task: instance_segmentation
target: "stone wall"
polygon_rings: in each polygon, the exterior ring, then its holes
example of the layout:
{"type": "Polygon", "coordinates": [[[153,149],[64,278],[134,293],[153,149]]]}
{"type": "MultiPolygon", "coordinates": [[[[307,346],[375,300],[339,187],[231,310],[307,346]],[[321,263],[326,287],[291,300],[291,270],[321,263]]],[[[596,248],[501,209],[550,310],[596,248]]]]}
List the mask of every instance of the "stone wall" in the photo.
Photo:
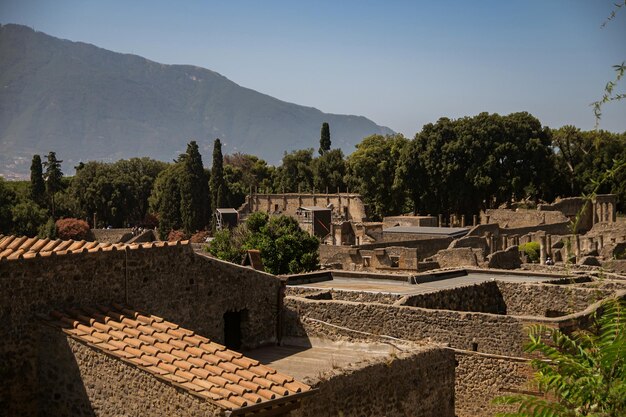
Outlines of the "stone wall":
{"type": "MultiPolygon", "coordinates": [[[[405,296],[395,305],[401,305],[431,309],[477,312],[515,316],[558,317],[581,312],[593,304],[610,296],[623,287],[588,288],[570,285],[537,284],[529,283],[517,283],[498,281],[490,281],[482,283],[421,294],[405,296]]],[[[368,302],[367,298],[361,299],[355,296],[343,300],[368,302]]],[[[335,296],[334,291],[330,299],[339,300],[342,296],[335,296]]],[[[372,302],[384,302],[376,300],[372,297],[372,302]]]]}
{"type": "Polygon", "coordinates": [[[319,251],[321,264],[340,264],[345,270],[367,270],[372,271],[380,269],[397,269],[415,272],[420,269],[419,261],[434,255],[440,250],[447,248],[453,238],[424,238],[410,241],[390,242],[385,242],[355,246],[320,245],[319,251]],[[391,256],[400,257],[398,268],[391,268],[391,256]],[[370,257],[369,266],[365,266],[363,257],[370,257]]]}
{"type": "Polygon", "coordinates": [[[428,227],[438,227],[438,218],[434,216],[388,216],[383,218],[383,228],[388,228],[396,226],[405,226],[428,227]]]}
{"type": "Polygon", "coordinates": [[[131,228],[118,228],[114,229],[92,229],[91,232],[93,235],[95,241],[102,242],[114,243],[125,242],[129,240],[133,237],[132,230],[131,228]]]}
{"type": "Polygon", "coordinates": [[[489,209],[481,214],[481,223],[498,223],[503,228],[517,228],[567,222],[568,218],[558,211],[542,211],[526,209],[519,209],[515,210],[507,209],[489,209]],[[487,216],[489,220],[487,222],[487,216]]]}
{"type": "Polygon", "coordinates": [[[498,282],[497,285],[505,305],[507,315],[557,317],[581,312],[591,305],[613,294],[612,289],[582,288],[569,285],[536,284],[526,283],[518,283],[498,282]]]}
{"type": "Polygon", "coordinates": [[[470,311],[497,314],[506,314],[507,307],[498,287],[498,283],[493,281],[479,284],[442,290],[430,293],[407,296],[403,299],[402,305],[432,309],[437,309],[461,311],[470,311]]]}
{"type": "Polygon", "coordinates": [[[243,345],[250,347],[275,342],[278,338],[278,321],[283,283],[274,276],[195,254],[188,245],[157,248],[57,255],[14,261],[0,261],[0,341],[0,381],[0,398],[10,404],[30,404],[36,399],[34,388],[38,377],[33,364],[40,353],[45,355],[45,346],[38,344],[35,338],[39,315],[47,315],[53,310],[82,305],[107,304],[114,302],[127,302],[136,308],[167,319],[221,343],[224,338],[224,313],[228,311],[248,311],[241,325],[243,345]]]}
{"type": "Polygon", "coordinates": [[[533,371],[527,360],[516,358],[470,352],[464,352],[456,351],[455,406],[456,417],[492,417],[498,412],[515,412],[515,406],[497,406],[490,403],[497,396],[523,392],[531,392],[535,389],[531,386],[533,371]]]}
{"type": "Polygon", "coordinates": [[[161,416],[165,415],[188,416],[220,416],[221,409],[205,400],[191,394],[187,391],[176,387],[118,359],[109,356],[62,334],[58,329],[42,324],[39,342],[46,348],[41,351],[37,361],[38,381],[35,410],[35,415],[76,416],[161,416]]]}
{"type": "Polygon", "coordinates": [[[477,267],[478,267],[479,263],[476,251],[478,250],[467,247],[462,247],[458,248],[453,248],[441,250],[438,252],[435,258],[441,268],[477,267]]]}
{"type": "Polygon", "coordinates": [[[331,204],[333,205],[333,217],[360,222],[367,220],[366,209],[359,194],[337,193],[339,194],[286,193],[284,194],[254,194],[246,196],[246,200],[244,205],[238,209],[243,215],[260,211],[270,213],[279,213],[295,217],[298,208],[304,206],[310,207],[314,206],[327,207],[331,204]]]}
{"type": "Polygon", "coordinates": [[[523,352],[522,347],[527,338],[524,327],[534,320],[527,321],[514,317],[494,314],[427,309],[404,306],[329,300],[311,300],[294,297],[285,297],[284,335],[296,337],[317,337],[341,340],[379,341],[380,336],[387,336],[407,341],[430,342],[446,344],[459,349],[475,349],[481,352],[515,356],[521,356],[523,352]],[[343,329],[350,329],[352,333],[347,332],[343,329]]]}
{"type": "Polygon", "coordinates": [[[328,416],[359,417],[367,416],[376,417],[382,416],[391,417],[417,416],[424,417],[454,417],[454,353],[437,347],[414,352],[403,353],[376,360],[361,362],[348,367],[329,371],[315,381],[305,380],[320,391],[314,396],[303,399],[301,408],[291,413],[292,417],[324,417],[328,416]]]}
{"type": "Polygon", "coordinates": [[[344,301],[367,302],[374,302],[386,304],[392,304],[401,300],[402,296],[398,294],[385,293],[379,292],[354,291],[338,290],[334,289],[330,290],[322,290],[315,288],[305,288],[294,286],[287,286],[285,293],[286,296],[296,296],[311,299],[341,300],[344,301]]]}

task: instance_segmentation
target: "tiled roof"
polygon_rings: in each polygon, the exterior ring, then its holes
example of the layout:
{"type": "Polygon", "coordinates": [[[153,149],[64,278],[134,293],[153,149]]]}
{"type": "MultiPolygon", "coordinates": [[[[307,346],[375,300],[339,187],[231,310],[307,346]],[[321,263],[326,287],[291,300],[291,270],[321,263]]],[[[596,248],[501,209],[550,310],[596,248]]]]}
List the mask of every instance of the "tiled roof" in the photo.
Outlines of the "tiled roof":
{"type": "Polygon", "coordinates": [[[300,397],[312,393],[310,387],[242,355],[195,333],[158,317],[140,312],[122,305],[114,304],[110,307],[83,308],[51,313],[51,323],[62,328],[65,333],[91,346],[132,364],[160,378],[214,403],[236,415],[244,414],[253,410],[271,409],[297,406],[300,397]]]}
{"type": "MultiPolygon", "coordinates": [[[[32,258],[38,256],[49,256],[53,254],[58,255],[87,252],[93,252],[117,250],[122,250],[127,247],[131,249],[144,248],[159,247],[179,244],[179,242],[155,242],[136,244],[128,244],[118,243],[114,244],[108,243],[55,239],[57,240],[11,236],[0,236],[0,260],[5,259],[11,260],[32,258]]],[[[186,241],[180,243],[188,243],[186,241]]]]}

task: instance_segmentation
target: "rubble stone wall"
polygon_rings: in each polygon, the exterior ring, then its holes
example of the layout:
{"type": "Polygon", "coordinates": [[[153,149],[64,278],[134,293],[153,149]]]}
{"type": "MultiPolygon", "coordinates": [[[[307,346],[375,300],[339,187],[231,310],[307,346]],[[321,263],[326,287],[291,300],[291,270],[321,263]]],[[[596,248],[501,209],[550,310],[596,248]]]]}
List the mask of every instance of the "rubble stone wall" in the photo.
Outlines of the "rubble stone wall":
{"type": "MultiPolygon", "coordinates": [[[[244,311],[241,327],[243,345],[249,347],[275,342],[278,337],[278,322],[282,283],[277,277],[192,253],[191,246],[179,245],[169,247],[45,256],[13,261],[4,260],[0,262],[0,341],[0,405],[0,409],[10,409],[13,405],[27,408],[36,401],[36,389],[38,378],[35,364],[37,356],[47,348],[36,341],[36,334],[40,315],[46,316],[53,310],[85,305],[127,303],[136,308],[167,319],[221,343],[224,336],[224,313],[228,311],[244,311]]],[[[24,415],[34,415],[25,410],[24,415]]]]}
{"type": "Polygon", "coordinates": [[[36,415],[95,416],[118,416],[122,415],[145,416],[161,416],[165,415],[188,416],[219,416],[221,410],[213,404],[167,382],[158,379],[148,373],[66,336],[56,329],[42,324],[40,342],[46,346],[45,352],[42,351],[38,358],[39,380],[36,407],[36,415]]]}
{"type": "Polygon", "coordinates": [[[455,355],[456,362],[455,393],[455,408],[457,417],[492,417],[498,412],[516,412],[515,406],[508,406],[492,405],[492,400],[498,396],[522,392],[534,392],[534,388],[531,383],[533,371],[527,360],[472,352],[461,352],[457,351],[455,355]]]}
{"type": "Polygon", "coordinates": [[[421,351],[391,355],[387,358],[357,363],[348,367],[329,371],[321,376],[315,381],[307,381],[319,390],[316,395],[303,399],[301,408],[291,413],[292,417],[323,417],[338,416],[351,417],[372,416],[403,417],[409,415],[425,417],[454,417],[454,355],[451,351],[439,348],[430,348],[421,351]]]}
{"type": "Polygon", "coordinates": [[[494,314],[428,309],[404,306],[329,300],[311,300],[294,297],[285,297],[284,323],[284,336],[303,337],[309,336],[341,340],[380,340],[380,336],[388,336],[408,341],[443,343],[459,349],[473,349],[482,352],[514,356],[523,356],[523,345],[526,340],[525,327],[531,322],[514,317],[494,314]],[[346,332],[346,328],[353,332],[346,332]]]}

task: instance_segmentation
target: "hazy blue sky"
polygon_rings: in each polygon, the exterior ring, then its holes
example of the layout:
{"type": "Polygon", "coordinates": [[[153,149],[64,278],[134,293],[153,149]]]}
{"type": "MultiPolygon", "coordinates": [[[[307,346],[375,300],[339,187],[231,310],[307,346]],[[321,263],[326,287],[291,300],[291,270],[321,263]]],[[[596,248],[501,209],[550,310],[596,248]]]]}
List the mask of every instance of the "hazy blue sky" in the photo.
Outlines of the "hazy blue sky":
{"type": "MultiPolygon", "coordinates": [[[[214,70],[239,84],[287,101],[318,108],[326,112],[363,115],[412,137],[424,124],[445,116],[454,118],[486,111],[504,114],[516,111],[529,111],[551,128],[571,123],[585,129],[592,129],[595,121],[589,104],[601,96],[605,83],[614,77],[612,66],[626,60],[626,10],[622,9],[615,20],[602,30],[601,25],[612,9],[611,0],[467,1],[300,1],[204,1],[106,0],[0,0],[0,22],[25,24],[57,37],[86,42],[115,51],[137,54],[162,63],[192,64],[214,70]]],[[[606,106],[601,128],[626,132],[626,102],[606,106]]]]}

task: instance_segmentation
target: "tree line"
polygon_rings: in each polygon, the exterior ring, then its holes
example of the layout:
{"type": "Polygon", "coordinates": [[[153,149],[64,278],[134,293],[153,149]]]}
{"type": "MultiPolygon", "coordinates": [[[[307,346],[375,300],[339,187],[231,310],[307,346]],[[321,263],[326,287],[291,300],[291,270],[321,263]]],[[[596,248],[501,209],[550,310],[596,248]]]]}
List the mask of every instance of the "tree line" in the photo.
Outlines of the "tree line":
{"type": "MultiPolygon", "coordinates": [[[[196,141],[189,142],[186,151],[170,164],[141,157],[109,163],[93,161],[79,164],[73,177],[65,177],[55,153],[51,151],[43,162],[39,155],[33,156],[30,182],[0,182],[0,234],[48,235],[56,218],[71,217],[86,220],[96,227],[158,226],[163,239],[172,230],[182,230],[187,236],[201,230],[211,230],[214,209],[220,207],[239,207],[251,190],[271,193],[294,192],[353,192],[362,194],[373,221],[388,215],[406,213],[471,215],[515,200],[550,201],[557,197],[577,196],[590,191],[595,178],[612,166],[614,160],[626,160],[626,133],[618,134],[605,131],[582,131],[573,125],[551,130],[529,113],[521,112],[504,116],[486,113],[457,119],[443,118],[428,124],[410,140],[402,135],[373,135],[363,139],[347,158],[340,149],[333,149],[329,124],[322,124],[317,155],[313,148],[284,152],[281,165],[273,166],[253,155],[240,153],[223,156],[221,140],[215,139],[211,168],[205,168],[196,141]]],[[[600,193],[618,194],[618,209],[623,212],[626,199],[626,173],[620,172],[603,184],[600,193]]]]}

